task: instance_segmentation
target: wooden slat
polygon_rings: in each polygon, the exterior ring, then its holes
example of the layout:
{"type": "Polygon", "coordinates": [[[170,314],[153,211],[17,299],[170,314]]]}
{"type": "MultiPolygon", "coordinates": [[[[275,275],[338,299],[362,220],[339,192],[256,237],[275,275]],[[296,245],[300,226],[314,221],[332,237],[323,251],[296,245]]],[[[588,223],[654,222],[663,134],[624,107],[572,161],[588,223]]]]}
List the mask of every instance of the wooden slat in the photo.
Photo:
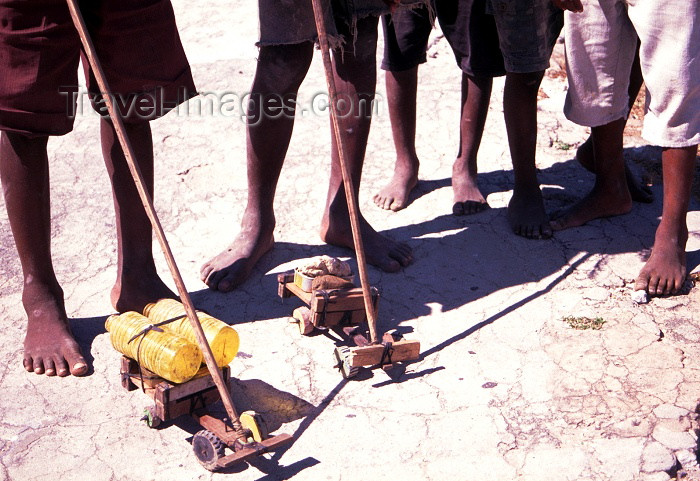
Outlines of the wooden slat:
{"type": "MultiPolygon", "coordinates": [[[[384,345],[379,344],[367,346],[351,348],[350,363],[351,367],[371,366],[380,364],[384,350],[384,345]]],[[[420,350],[420,341],[401,340],[392,344],[393,351],[391,358],[391,362],[414,360],[419,358],[420,350]]]]}
{"type": "Polygon", "coordinates": [[[293,271],[289,271],[278,275],[278,296],[282,298],[288,298],[293,296],[294,294],[287,288],[287,284],[292,283],[293,285],[294,275],[293,271]]]}
{"type": "Polygon", "coordinates": [[[310,305],[313,297],[312,293],[303,291],[302,289],[292,282],[290,283],[286,283],[285,286],[286,288],[308,305],[310,305]]]}
{"type": "MultiPolygon", "coordinates": [[[[326,312],[365,310],[362,288],[353,288],[335,291],[327,291],[329,294],[329,301],[326,308],[326,301],[321,291],[314,291],[310,303],[310,308],[317,312],[322,312],[325,306],[326,312]]],[[[374,297],[375,311],[378,303],[378,295],[374,297]]]]}
{"type": "Polygon", "coordinates": [[[259,455],[276,450],[283,446],[293,442],[293,437],[288,434],[284,433],[269,438],[260,443],[254,443],[230,455],[222,457],[218,460],[217,465],[220,468],[224,468],[229,467],[235,464],[240,463],[259,455]]]}

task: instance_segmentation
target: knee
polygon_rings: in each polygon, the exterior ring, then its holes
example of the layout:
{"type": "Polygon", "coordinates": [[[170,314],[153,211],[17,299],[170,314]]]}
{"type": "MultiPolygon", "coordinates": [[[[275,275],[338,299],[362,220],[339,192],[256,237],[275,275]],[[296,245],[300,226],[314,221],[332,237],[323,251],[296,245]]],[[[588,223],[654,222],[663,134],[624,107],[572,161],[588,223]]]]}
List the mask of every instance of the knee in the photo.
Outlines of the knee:
{"type": "Polygon", "coordinates": [[[47,147],[48,136],[42,135],[35,135],[6,131],[3,130],[1,140],[3,148],[9,146],[15,152],[19,154],[26,153],[41,152],[45,152],[47,147]]]}
{"type": "Polygon", "coordinates": [[[544,73],[544,71],[537,71],[539,72],[519,73],[507,73],[507,76],[510,81],[526,89],[535,90],[539,89],[544,73]]]}
{"type": "Polygon", "coordinates": [[[266,86],[265,90],[280,92],[288,92],[298,90],[310,66],[313,56],[313,44],[309,42],[304,42],[299,44],[266,46],[261,47],[256,72],[256,83],[266,86]]]}

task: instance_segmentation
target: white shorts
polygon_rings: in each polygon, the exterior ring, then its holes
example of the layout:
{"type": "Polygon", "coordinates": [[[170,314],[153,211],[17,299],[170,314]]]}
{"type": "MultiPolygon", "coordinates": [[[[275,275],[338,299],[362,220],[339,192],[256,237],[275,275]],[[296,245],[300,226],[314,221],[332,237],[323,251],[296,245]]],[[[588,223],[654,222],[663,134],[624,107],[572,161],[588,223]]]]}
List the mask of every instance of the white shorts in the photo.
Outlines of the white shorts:
{"type": "Polygon", "coordinates": [[[569,119],[578,124],[593,127],[600,126],[627,116],[629,108],[628,90],[629,76],[639,37],[641,68],[647,90],[646,111],[642,136],[652,144],[664,147],[685,147],[700,144],[700,4],[697,0],[583,0],[584,11],[580,13],[565,12],[565,37],[569,86],[564,112],[569,119]]]}

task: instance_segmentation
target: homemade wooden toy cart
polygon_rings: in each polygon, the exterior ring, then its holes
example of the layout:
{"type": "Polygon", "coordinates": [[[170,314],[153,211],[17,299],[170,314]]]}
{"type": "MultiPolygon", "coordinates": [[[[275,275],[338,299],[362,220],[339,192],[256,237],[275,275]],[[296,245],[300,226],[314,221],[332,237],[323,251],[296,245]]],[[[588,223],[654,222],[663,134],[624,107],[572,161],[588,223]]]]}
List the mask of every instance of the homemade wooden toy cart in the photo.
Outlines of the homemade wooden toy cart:
{"type": "MultiPolygon", "coordinates": [[[[385,332],[380,342],[374,343],[367,338],[369,329],[363,289],[358,287],[328,290],[320,289],[307,292],[294,282],[294,271],[278,274],[278,294],[282,299],[297,296],[306,305],[294,310],[293,317],[298,324],[301,335],[310,335],[317,329],[331,329],[342,338],[343,344],[334,348],[334,357],[335,365],[346,379],[356,376],[362,366],[377,366],[388,369],[394,362],[413,360],[419,358],[420,342],[415,340],[406,340],[395,329],[385,332]]],[[[377,288],[370,287],[371,306],[372,312],[377,312],[379,297],[377,288]]]]}
{"type": "MultiPolygon", "coordinates": [[[[270,437],[263,417],[253,411],[243,411],[238,417],[244,433],[243,437],[234,429],[230,421],[220,405],[221,397],[215,384],[207,368],[203,367],[193,379],[181,384],[174,384],[159,377],[147,369],[140,367],[136,361],[123,356],[121,360],[121,384],[128,392],[141,388],[155,403],[145,409],[142,419],[150,428],[156,428],[162,423],[183,416],[191,416],[203,428],[192,437],[192,448],[197,459],[207,470],[214,471],[226,468],[267,452],[271,452],[292,442],[294,438],[286,433],[270,437]],[[226,455],[227,448],[233,453],[226,455]]],[[[228,365],[221,370],[226,387],[230,389],[230,371],[228,365]]]]}
{"type": "Polygon", "coordinates": [[[283,434],[268,438],[265,434],[261,418],[253,413],[238,415],[231,398],[229,368],[219,369],[206,338],[197,314],[166,238],[142,174],[135,160],[136,155],[127,135],[123,118],[113,102],[113,97],[83,17],[77,0],[65,0],[88,61],[104,99],[140,199],[159,243],[201,350],[207,367],[202,375],[179,385],[169,383],[127,359],[122,364],[122,383],[129,390],[140,387],[153,398],[155,405],[147,412],[146,419],[152,427],[160,421],[166,421],[187,413],[192,415],[204,429],[195,435],[192,442],[196,457],[207,469],[214,470],[230,466],[279,447],[292,441],[293,437],[283,434]],[[226,415],[221,418],[213,416],[207,409],[215,397],[220,400],[226,415]],[[233,454],[225,455],[225,447],[233,449],[233,454]]]}

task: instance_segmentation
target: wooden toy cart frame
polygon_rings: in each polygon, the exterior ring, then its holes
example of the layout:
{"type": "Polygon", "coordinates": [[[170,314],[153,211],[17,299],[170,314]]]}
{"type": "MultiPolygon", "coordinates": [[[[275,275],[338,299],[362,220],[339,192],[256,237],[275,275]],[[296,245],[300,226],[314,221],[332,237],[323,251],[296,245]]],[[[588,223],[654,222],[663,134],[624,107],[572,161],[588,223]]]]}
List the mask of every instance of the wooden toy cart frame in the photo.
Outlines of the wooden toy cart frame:
{"type": "MultiPolygon", "coordinates": [[[[334,350],[335,367],[339,368],[344,378],[348,379],[357,375],[360,367],[377,366],[388,369],[394,362],[414,360],[419,357],[420,341],[404,339],[395,329],[385,332],[380,343],[372,343],[368,338],[367,317],[363,289],[358,287],[342,289],[305,291],[294,282],[294,271],[278,274],[278,296],[284,299],[296,296],[306,305],[294,310],[293,317],[298,324],[301,335],[310,335],[317,329],[332,329],[344,342],[334,350]]],[[[377,288],[371,287],[372,310],[377,313],[379,296],[377,288]]]]}
{"type": "MultiPolygon", "coordinates": [[[[246,461],[251,458],[280,448],[292,442],[294,438],[287,434],[269,436],[266,424],[261,415],[251,411],[244,411],[238,416],[245,433],[245,443],[226,417],[221,417],[212,406],[221,400],[217,387],[205,366],[191,381],[180,384],[171,383],[159,377],[150,371],[139,366],[137,362],[122,356],[120,373],[122,386],[128,391],[140,389],[153,399],[154,404],[146,408],[142,418],[149,427],[156,428],[162,423],[183,416],[189,415],[203,428],[192,437],[193,451],[198,461],[208,470],[215,471],[246,461]],[[233,453],[226,455],[227,448],[233,453]]],[[[226,385],[230,389],[230,370],[227,366],[222,369],[222,375],[226,385]]]]}

